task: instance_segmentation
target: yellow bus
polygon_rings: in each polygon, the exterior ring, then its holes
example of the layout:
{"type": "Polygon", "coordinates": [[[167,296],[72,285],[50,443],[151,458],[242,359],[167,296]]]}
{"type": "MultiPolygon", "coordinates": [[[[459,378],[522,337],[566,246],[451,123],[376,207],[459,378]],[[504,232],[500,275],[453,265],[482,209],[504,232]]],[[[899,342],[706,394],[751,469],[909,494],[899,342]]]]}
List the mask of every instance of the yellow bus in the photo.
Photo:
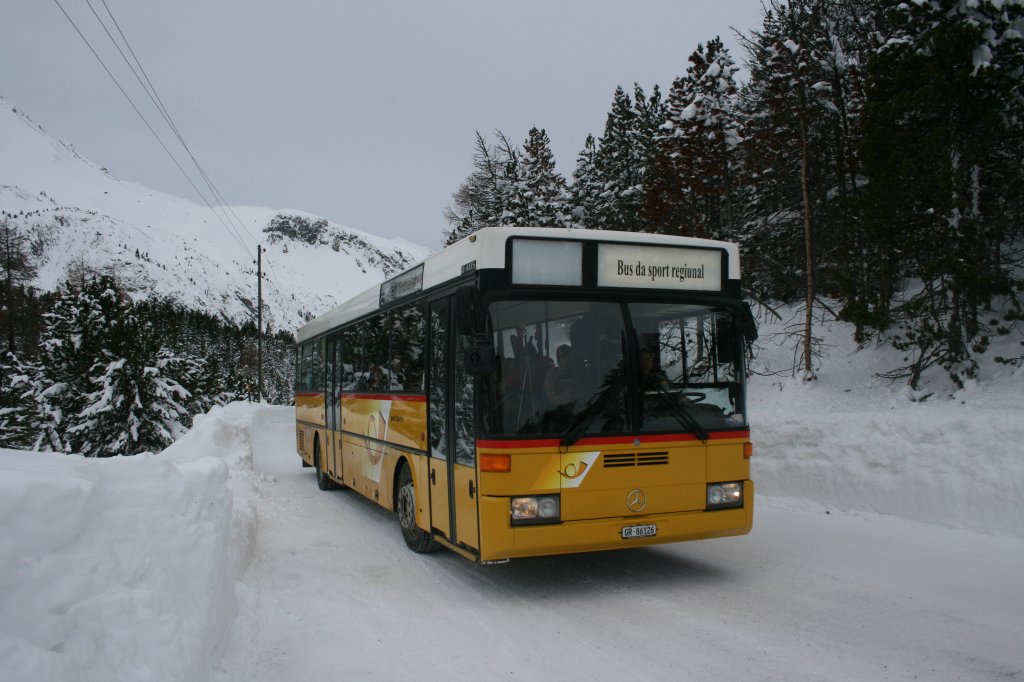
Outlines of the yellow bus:
{"type": "Polygon", "coordinates": [[[748,466],[752,450],[745,406],[747,344],[757,336],[753,318],[740,296],[739,252],[733,243],[658,235],[546,228],[495,227],[474,233],[395,277],[358,295],[300,328],[295,400],[297,451],[304,465],[314,468],[320,489],[349,488],[395,512],[407,546],[420,553],[442,546],[481,564],[531,556],[613,549],[744,534],[752,528],[754,489],[748,466]]]}

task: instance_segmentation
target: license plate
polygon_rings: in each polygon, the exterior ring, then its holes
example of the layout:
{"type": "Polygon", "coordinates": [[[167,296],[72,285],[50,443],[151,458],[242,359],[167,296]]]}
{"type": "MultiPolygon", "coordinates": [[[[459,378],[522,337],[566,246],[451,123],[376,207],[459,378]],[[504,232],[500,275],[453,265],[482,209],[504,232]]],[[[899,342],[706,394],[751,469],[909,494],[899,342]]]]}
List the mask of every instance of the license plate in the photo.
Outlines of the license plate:
{"type": "Polygon", "coordinates": [[[654,524],[642,524],[644,525],[627,526],[622,528],[621,534],[623,539],[629,539],[651,537],[657,536],[657,526],[654,524]]]}

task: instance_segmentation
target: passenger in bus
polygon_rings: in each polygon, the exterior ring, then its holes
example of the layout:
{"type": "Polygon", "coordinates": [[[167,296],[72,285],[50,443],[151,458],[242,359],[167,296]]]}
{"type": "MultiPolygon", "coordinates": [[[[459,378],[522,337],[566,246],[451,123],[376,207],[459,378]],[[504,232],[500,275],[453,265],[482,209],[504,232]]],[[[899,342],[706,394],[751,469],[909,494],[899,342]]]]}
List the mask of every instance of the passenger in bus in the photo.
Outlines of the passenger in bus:
{"type": "Polygon", "coordinates": [[[404,374],[400,359],[394,357],[391,361],[391,366],[388,372],[389,377],[388,386],[388,390],[395,391],[400,391],[405,389],[405,383],[404,374]]]}
{"type": "Polygon", "coordinates": [[[520,379],[520,389],[535,403],[540,403],[545,399],[544,384],[545,378],[548,372],[553,366],[553,362],[539,351],[543,346],[543,330],[541,325],[537,324],[534,329],[534,336],[528,336],[525,326],[520,326],[510,340],[520,379]]]}
{"type": "Polygon", "coordinates": [[[572,348],[567,344],[561,344],[556,350],[557,365],[549,369],[544,380],[544,386],[548,399],[556,405],[571,403],[576,399],[575,385],[572,362],[572,348]]]}
{"type": "Polygon", "coordinates": [[[369,381],[369,390],[374,391],[388,391],[388,383],[384,375],[382,368],[378,365],[374,365],[371,369],[369,381]]]}
{"type": "Polygon", "coordinates": [[[518,367],[518,363],[515,358],[507,357],[500,357],[500,369],[499,376],[503,384],[502,393],[508,395],[519,390],[520,386],[518,367]]]}

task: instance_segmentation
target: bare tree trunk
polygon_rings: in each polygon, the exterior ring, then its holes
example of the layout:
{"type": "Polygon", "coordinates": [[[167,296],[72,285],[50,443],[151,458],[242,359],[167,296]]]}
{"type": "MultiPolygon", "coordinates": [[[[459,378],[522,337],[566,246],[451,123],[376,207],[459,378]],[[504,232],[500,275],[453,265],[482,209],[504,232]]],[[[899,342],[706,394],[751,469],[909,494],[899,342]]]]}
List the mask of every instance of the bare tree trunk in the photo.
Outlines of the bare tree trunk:
{"type": "Polygon", "coordinates": [[[804,364],[805,380],[813,379],[812,358],[812,334],[813,306],[815,295],[815,268],[809,184],[809,144],[805,119],[802,114],[799,119],[801,142],[801,185],[803,205],[806,266],[807,279],[806,288],[806,307],[804,337],[804,364]]]}

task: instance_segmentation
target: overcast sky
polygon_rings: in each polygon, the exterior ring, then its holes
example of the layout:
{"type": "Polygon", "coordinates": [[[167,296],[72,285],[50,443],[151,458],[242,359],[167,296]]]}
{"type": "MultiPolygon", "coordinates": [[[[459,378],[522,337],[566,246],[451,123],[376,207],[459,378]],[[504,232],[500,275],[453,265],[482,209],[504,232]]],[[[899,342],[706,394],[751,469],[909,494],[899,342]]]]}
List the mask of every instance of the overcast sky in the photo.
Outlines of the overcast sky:
{"type": "Polygon", "coordinates": [[[547,130],[560,172],[569,179],[588,132],[600,137],[616,85],[669,88],[698,44],[720,35],[740,65],[743,60],[733,29],[746,33],[760,24],[760,0],[514,0],[500,3],[483,0],[355,1],[329,0],[0,0],[0,94],[39,124],[118,177],[202,203],[61,11],[62,5],[162,139],[188,171],[187,157],[93,15],[90,4],[118,35],[106,12],[109,8],[191,150],[229,204],[303,209],[352,228],[439,248],[446,225],[441,212],[469,171],[475,131],[501,130],[520,145],[533,125],[547,130]]]}

